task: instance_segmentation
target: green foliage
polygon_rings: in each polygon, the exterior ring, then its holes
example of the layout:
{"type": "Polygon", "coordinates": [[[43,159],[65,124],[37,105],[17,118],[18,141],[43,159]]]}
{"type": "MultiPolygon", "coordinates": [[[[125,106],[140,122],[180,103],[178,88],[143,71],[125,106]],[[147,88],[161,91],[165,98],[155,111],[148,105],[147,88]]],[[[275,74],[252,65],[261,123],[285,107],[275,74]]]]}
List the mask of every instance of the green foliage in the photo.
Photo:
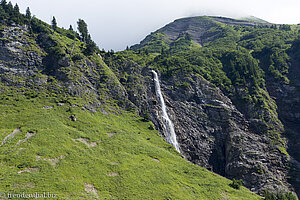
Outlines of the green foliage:
{"type": "Polygon", "coordinates": [[[55,59],[60,59],[64,57],[66,54],[64,50],[59,46],[57,45],[53,47],[50,47],[48,52],[49,54],[50,55],[56,57],[53,59],[57,58],[55,59]]]}
{"type": "Polygon", "coordinates": [[[149,53],[160,53],[162,48],[168,50],[169,48],[168,43],[169,45],[169,41],[167,40],[165,35],[161,33],[154,33],[145,39],[150,41],[140,50],[146,50],[146,48],[149,53]]]}
{"type": "Polygon", "coordinates": [[[231,82],[235,85],[246,87],[247,87],[250,82],[251,86],[255,88],[264,83],[263,76],[264,76],[264,72],[260,69],[258,65],[258,61],[251,56],[248,52],[237,51],[233,51],[231,52],[227,52],[222,56],[221,60],[223,64],[223,69],[224,71],[231,80],[231,82]]]}
{"type": "Polygon", "coordinates": [[[143,110],[141,117],[142,116],[143,117],[143,121],[148,122],[150,121],[150,117],[149,112],[148,110],[143,110]]]}
{"type": "Polygon", "coordinates": [[[7,5],[7,1],[5,0],[1,0],[1,6],[3,7],[7,5]]]}
{"type": "Polygon", "coordinates": [[[79,53],[74,54],[72,57],[72,59],[75,63],[75,61],[80,60],[84,58],[84,55],[79,53]]]}
{"type": "Polygon", "coordinates": [[[298,62],[300,62],[300,34],[299,32],[299,37],[295,39],[292,43],[291,50],[290,48],[288,53],[292,54],[297,61],[298,62]]]}
{"type": "Polygon", "coordinates": [[[50,29],[49,25],[44,22],[40,20],[35,17],[33,17],[30,22],[31,22],[31,28],[34,33],[44,33],[48,34],[51,33],[51,29],[50,29]]]}
{"type": "Polygon", "coordinates": [[[193,46],[193,43],[189,34],[187,32],[186,34],[180,37],[175,41],[170,44],[170,49],[169,51],[173,53],[179,52],[182,51],[190,50],[193,46]]]}
{"type": "MultiPolygon", "coordinates": [[[[149,53],[147,56],[144,51],[139,51],[141,52],[135,51],[127,50],[125,51],[117,52],[116,54],[117,57],[120,56],[119,58],[127,59],[132,61],[142,66],[145,66],[149,64],[158,54],[156,53],[149,53]]],[[[106,53],[108,54],[105,54],[105,59],[107,59],[107,62],[110,62],[109,59],[110,61],[109,57],[111,57],[110,53],[106,53]]]]}
{"type": "Polygon", "coordinates": [[[27,7],[25,17],[30,20],[31,18],[31,14],[30,9],[31,8],[27,7]]]}
{"type": "Polygon", "coordinates": [[[81,39],[85,44],[86,45],[83,51],[84,54],[88,56],[93,54],[94,53],[98,50],[99,52],[99,50],[95,42],[91,39],[91,35],[88,32],[87,24],[86,24],[84,20],[80,19],[79,19],[77,23],[78,25],[78,29],[80,33],[81,39]]]}
{"type": "Polygon", "coordinates": [[[188,89],[190,85],[187,81],[185,81],[183,82],[175,83],[175,86],[180,87],[185,90],[186,89],[188,89]]]}
{"type": "Polygon", "coordinates": [[[282,24],[284,25],[280,25],[279,29],[287,31],[291,31],[291,26],[286,24],[282,24]]]}
{"type": "Polygon", "coordinates": [[[55,31],[60,34],[69,38],[73,40],[80,39],[79,34],[73,30],[68,30],[61,28],[57,27],[55,31]]]}
{"type": "Polygon", "coordinates": [[[99,50],[96,44],[91,38],[90,34],[89,33],[88,38],[86,42],[86,48],[83,53],[86,55],[91,55],[98,50],[99,50]]]}
{"type": "Polygon", "coordinates": [[[86,22],[82,19],[79,19],[77,23],[79,32],[80,32],[80,34],[82,41],[86,42],[86,41],[88,37],[88,30],[86,22]]]}
{"type": "Polygon", "coordinates": [[[287,49],[289,48],[289,44],[295,36],[293,32],[274,29],[258,29],[249,34],[246,35],[242,38],[244,39],[240,44],[253,51],[252,56],[260,60],[260,64],[261,68],[265,71],[268,79],[274,79],[282,83],[288,83],[289,81],[287,77],[290,59],[287,53],[287,49]]]}
{"type": "Polygon", "coordinates": [[[265,190],[264,193],[265,200],[298,200],[298,199],[292,192],[282,193],[281,191],[276,193],[272,193],[267,190],[265,190]]]}
{"type": "Polygon", "coordinates": [[[241,180],[237,180],[233,178],[232,183],[229,184],[229,186],[235,189],[239,190],[243,184],[243,181],[241,180]]]}
{"type": "Polygon", "coordinates": [[[14,4],[16,5],[14,7],[11,2],[7,3],[7,2],[3,0],[0,5],[0,20],[2,20],[2,23],[9,25],[14,24],[12,23],[23,25],[26,20],[25,21],[25,17],[22,13],[21,15],[18,4],[14,4]]]}
{"type": "Polygon", "coordinates": [[[192,71],[193,71],[193,66],[184,59],[181,57],[173,56],[168,54],[164,54],[162,51],[162,54],[156,57],[155,58],[151,64],[152,65],[157,67],[161,72],[164,77],[169,78],[179,73],[186,73],[192,71]]]}

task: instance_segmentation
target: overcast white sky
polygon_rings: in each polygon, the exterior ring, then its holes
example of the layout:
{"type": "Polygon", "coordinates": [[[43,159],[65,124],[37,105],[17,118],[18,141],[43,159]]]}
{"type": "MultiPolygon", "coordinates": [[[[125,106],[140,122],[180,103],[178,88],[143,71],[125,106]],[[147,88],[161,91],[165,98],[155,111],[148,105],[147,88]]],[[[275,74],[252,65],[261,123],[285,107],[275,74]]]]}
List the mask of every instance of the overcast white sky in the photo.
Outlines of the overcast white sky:
{"type": "Polygon", "coordinates": [[[91,33],[93,40],[97,43],[100,48],[119,50],[124,50],[126,46],[130,46],[141,41],[145,36],[163,26],[179,18],[191,16],[212,15],[233,17],[248,16],[252,15],[274,23],[278,23],[295,24],[300,23],[300,0],[12,0],[13,4],[17,3],[24,14],[26,7],[30,7],[32,14],[50,24],[53,15],[55,16],[59,26],[68,28],[71,23],[76,28],[76,21],[80,18],[84,19],[88,25],[89,32],[91,33]]]}

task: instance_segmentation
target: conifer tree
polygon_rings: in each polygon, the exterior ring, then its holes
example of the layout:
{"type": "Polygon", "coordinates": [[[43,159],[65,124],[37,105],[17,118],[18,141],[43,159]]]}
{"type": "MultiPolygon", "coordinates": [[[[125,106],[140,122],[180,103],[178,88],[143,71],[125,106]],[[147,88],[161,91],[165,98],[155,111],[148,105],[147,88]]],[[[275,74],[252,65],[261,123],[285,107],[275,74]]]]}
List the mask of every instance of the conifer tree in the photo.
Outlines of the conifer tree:
{"type": "Polygon", "coordinates": [[[73,31],[73,29],[72,25],[70,25],[69,30],[72,31],[73,31]]]}
{"type": "Polygon", "coordinates": [[[79,19],[77,23],[78,25],[78,30],[80,33],[80,34],[82,41],[84,41],[85,44],[88,38],[88,32],[87,25],[84,20],[80,19],[79,19]]]}
{"type": "Polygon", "coordinates": [[[96,44],[91,38],[90,34],[88,34],[88,37],[86,43],[86,47],[85,54],[88,55],[92,55],[94,51],[95,52],[97,50],[97,46],[96,44]]]}
{"type": "Polygon", "coordinates": [[[15,4],[14,9],[14,14],[19,14],[20,13],[18,4],[15,4]]]}
{"type": "Polygon", "coordinates": [[[0,6],[0,20],[4,20],[6,15],[5,10],[4,11],[3,7],[0,6]]]}
{"type": "Polygon", "coordinates": [[[53,16],[52,23],[52,27],[55,31],[57,27],[57,25],[56,18],[53,16]]]}
{"type": "Polygon", "coordinates": [[[86,49],[84,50],[84,54],[87,55],[92,55],[98,48],[95,42],[91,39],[91,35],[88,32],[87,24],[86,24],[84,20],[80,19],[79,19],[77,23],[78,27],[76,28],[79,30],[81,39],[84,43],[86,45],[86,49]]]}
{"type": "Polygon", "coordinates": [[[30,9],[31,8],[27,7],[25,16],[27,19],[31,19],[31,14],[30,9]]]}
{"type": "Polygon", "coordinates": [[[2,0],[1,3],[1,5],[4,9],[7,4],[7,1],[6,0],[2,0]]]}
{"type": "Polygon", "coordinates": [[[20,24],[21,23],[19,7],[18,4],[14,4],[16,5],[13,7],[12,15],[12,19],[16,24],[20,24]]]}
{"type": "Polygon", "coordinates": [[[13,10],[13,6],[11,2],[9,2],[6,7],[6,11],[10,14],[12,14],[13,10]]]}

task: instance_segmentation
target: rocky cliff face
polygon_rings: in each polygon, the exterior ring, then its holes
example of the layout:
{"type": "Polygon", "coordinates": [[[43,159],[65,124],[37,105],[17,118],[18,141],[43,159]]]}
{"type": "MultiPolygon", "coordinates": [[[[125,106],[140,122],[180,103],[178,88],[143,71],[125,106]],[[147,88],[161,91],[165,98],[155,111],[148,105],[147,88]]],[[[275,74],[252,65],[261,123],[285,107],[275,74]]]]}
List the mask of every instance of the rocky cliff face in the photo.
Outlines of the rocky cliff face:
{"type": "MultiPolygon", "coordinates": [[[[186,81],[190,84],[188,88],[177,87],[175,83],[178,80],[161,80],[161,86],[168,110],[168,113],[175,126],[175,130],[182,154],[186,159],[200,166],[202,166],[223,176],[230,178],[242,179],[246,187],[250,188],[254,192],[262,194],[265,189],[272,191],[287,191],[291,189],[291,185],[287,182],[288,176],[288,170],[286,167],[289,161],[288,157],[277,149],[272,147],[270,139],[267,136],[257,133],[250,129],[250,123],[242,113],[238,110],[227,96],[222,93],[223,92],[201,77],[197,76],[190,78],[182,76],[176,78],[182,81],[186,81]]],[[[150,118],[163,137],[165,132],[163,128],[163,124],[160,105],[155,93],[154,86],[150,69],[131,64],[127,65],[126,72],[130,72],[129,77],[139,73],[143,75],[131,83],[132,79],[129,78],[127,83],[123,84],[129,89],[129,98],[137,107],[141,115],[146,111],[150,113],[150,118]],[[133,85],[139,85],[143,87],[137,89],[129,87],[133,85]]]]}
{"type": "Polygon", "coordinates": [[[189,160],[196,164],[203,166],[226,177],[242,179],[247,187],[253,191],[262,194],[265,189],[273,191],[287,190],[287,171],[286,166],[288,162],[288,157],[272,147],[269,143],[271,143],[270,139],[258,133],[253,132],[249,126],[250,122],[245,117],[221,91],[206,81],[199,77],[193,77],[193,81],[190,81],[190,87],[186,90],[178,89],[172,90],[164,83],[165,93],[168,97],[170,108],[169,112],[172,113],[173,119],[184,156],[189,160]],[[178,93],[182,93],[181,97],[178,93]]]}
{"type": "MultiPolygon", "coordinates": [[[[264,190],[276,192],[292,190],[300,194],[299,185],[299,103],[299,42],[292,45],[297,37],[297,31],[292,31],[289,26],[281,26],[262,22],[242,21],[219,17],[192,17],[177,20],[149,35],[139,44],[132,47],[141,51],[158,52],[162,49],[169,51],[169,56],[161,50],[161,59],[154,59],[154,62],[149,62],[149,66],[153,65],[162,71],[161,81],[163,90],[171,118],[176,128],[177,137],[184,157],[194,163],[230,178],[242,179],[247,187],[253,191],[262,194],[264,190]],[[224,72],[233,84],[228,91],[224,86],[225,82],[213,84],[207,80],[213,80],[211,70],[219,74],[224,72]],[[203,54],[210,58],[216,58],[210,67],[208,59],[200,59],[203,54]],[[172,48],[182,41],[186,41],[179,48],[180,54],[172,48]],[[193,50],[196,48],[189,41],[202,45],[202,50],[193,50]],[[194,72],[198,69],[207,70],[199,75],[194,72]],[[259,89],[251,89],[252,85],[257,85],[259,89]],[[227,59],[233,54],[234,60],[227,59]],[[160,61],[159,65],[154,65],[156,61],[160,61]],[[240,74],[235,71],[241,68],[240,74]],[[243,79],[238,84],[237,79],[243,79]],[[234,56],[233,51],[239,52],[234,56]],[[259,103],[252,103],[258,99],[259,103]],[[218,68],[223,69],[221,73],[218,68]],[[215,52],[211,54],[206,52],[215,52]],[[250,75],[251,71],[255,73],[250,75]]],[[[160,115],[160,108],[151,89],[146,91],[135,96],[144,96],[153,103],[142,102],[132,102],[136,105],[145,105],[139,110],[147,109],[151,115],[151,119],[163,135],[164,132],[160,115]]],[[[143,75],[148,77],[143,84],[150,88],[152,87],[147,72],[143,75]]]]}
{"type": "Polygon", "coordinates": [[[31,71],[39,69],[36,67],[41,67],[42,63],[42,55],[43,53],[34,40],[30,40],[27,35],[29,31],[28,28],[20,26],[11,26],[3,29],[1,33],[1,41],[0,55],[1,65],[0,65],[2,72],[9,72],[9,71],[17,73],[18,72],[20,73],[31,70],[31,71]]]}
{"type": "Polygon", "coordinates": [[[290,71],[289,76],[290,84],[279,84],[272,80],[272,77],[269,77],[268,86],[268,90],[272,96],[276,98],[276,103],[278,106],[278,112],[280,120],[283,122],[285,129],[285,136],[289,142],[287,144],[288,148],[288,152],[291,156],[290,161],[289,180],[295,188],[299,196],[300,190],[300,142],[299,138],[300,134],[300,109],[299,105],[300,101],[300,92],[299,88],[300,84],[299,61],[295,60],[295,55],[291,55],[290,71]]]}
{"type": "Polygon", "coordinates": [[[115,102],[122,107],[128,107],[132,104],[127,100],[127,93],[114,74],[106,65],[102,60],[100,55],[89,56],[89,58],[80,53],[80,43],[77,39],[75,49],[73,40],[64,36],[59,36],[53,32],[52,34],[46,33],[32,34],[30,29],[26,26],[19,26],[2,26],[1,29],[0,60],[0,82],[6,86],[12,86],[16,89],[26,92],[27,88],[31,88],[39,92],[52,92],[57,95],[66,96],[70,95],[84,98],[86,101],[85,106],[89,109],[94,110],[95,108],[104,106],[115,102]]]}

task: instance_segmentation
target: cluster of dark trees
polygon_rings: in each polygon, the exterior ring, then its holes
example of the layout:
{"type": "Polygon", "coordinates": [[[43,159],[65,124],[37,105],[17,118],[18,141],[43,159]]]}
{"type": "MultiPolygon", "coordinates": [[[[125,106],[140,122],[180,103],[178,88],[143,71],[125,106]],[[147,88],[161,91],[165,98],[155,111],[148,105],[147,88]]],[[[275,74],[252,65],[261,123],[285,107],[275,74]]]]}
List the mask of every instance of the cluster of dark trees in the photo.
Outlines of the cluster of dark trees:
{"type": "MultiPolygon", "coordinates": [[[[79,38],[83,43],[84,41],[85,48],[83,51],[84,54],[87,55],[91,55],[99,49],[96,44],[91,38],[91,36],[88,31],[88,26],[86,22],[82,19],[79,19],[77,22],[78,27],[77,28],[79,32],[79,38]]],[[[53,15],[52,23],[51,23],[53,30],[57,30],[57,22],[55,17],[53,15]]],[[[75,33],[73,29],[72,25],[70,25],[69,30],[70,31],[75,33]]]]}
{"type": "MultiPolygon", "coordinates": [[[[91,36],[88,31],[88,26],[86,22],[82,19],[79,19],[77,22],[78,27],[77,28],[79,32],[79,38],[83,43],[84,41],[85,48],[82,52],[86,55],[91,55],[99,49],[96,44],[91,38],[91,36]]],[[[52,29],[59,32],[57,25],[57,22],[55,17],[53,15],[53,18],[51,23],[52,29]]],[[[74,33],[74,35],[76,35],[71,24],[68,30],[74,33]]]]}
{"type": "Polygon", "coordinates": [[[14,4],[16,5],[14,7],[11,2],[6,3],[8,2],[6,0],[2,0],[0,4],[0,21],[3,23],[9,24],[10,25],[15,23],[16,24],[21,24],[21,25],[29,23],[29,22],[31,18],[31,13],[29,8],[27,8],[26,13],[25,15],[21,14],[19,8],[18,4],[14,4]]]}
{"type": "Polygon", "coordinates": [[[77,23],[78,27],[78,30],[80,33],[81,40],[83,41],[86,47],[86,50],[85,48],[84,52],[86,55],[90,55],[97,50],[98,50],[98,48],[95,42],[91,39],[91,35],[89,34],[86,22],[82,19],[79,19],[77,23]]]}
{"type": "MultiPolygon", "coordinates": [[[[18,4],[12,5],[12,3],[5,0],[1,0],[0,7],[0,20],[2,24],[12,25],[14,24],[23,25],[25,24],[29,26],[30,30],[36,33],[51,33],[49,25],[34,17],[33,18],[29,6],[26,10],[25,14],[20,13],[18,4]]],[[[55,17],[53,16],[51,23],[51,28],[56,31],[70,38],[75,39],[76,37],[81,40],[84,44],[83,53],[86,55],[91,55],[95,52],[99,50],[95,42],[91,39],[91,35],[89,34],[86,22],[82,19],[79,19],[77,23],[78,27],[79,34],[74,31],[72,26],[70,26],[69,30],[66,30],[57,26],[57,22],[55,17]]]]}

